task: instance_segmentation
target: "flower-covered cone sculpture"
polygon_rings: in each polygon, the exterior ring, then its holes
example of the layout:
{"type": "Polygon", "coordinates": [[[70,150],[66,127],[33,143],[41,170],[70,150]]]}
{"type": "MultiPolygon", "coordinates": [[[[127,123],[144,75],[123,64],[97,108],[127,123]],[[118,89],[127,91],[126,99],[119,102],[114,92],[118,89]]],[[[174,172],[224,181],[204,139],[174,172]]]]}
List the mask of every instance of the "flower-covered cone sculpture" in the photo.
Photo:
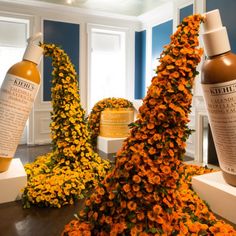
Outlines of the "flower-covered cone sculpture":
{"type": "Polygon", "coordinates": [[[91,143],[93,147],[96,147],[97,143],[97,138],[99,134],[100,130],[100,122],[101,112],[107,108],[134,108],[132,103],[126,99],[122,98],[116,98],[112,97],[114,98],[108,98],[102,99],[102,100],[97,102],[92,109],[92,110],[88,118],[88,126],[91,137],[91,143]]]}
{"type": "Polygon", "coordinates": [[[52,104],[53,110],[51,114],[51,126],[52,142],[53,148],[52,152],[39,158],[34,162],[25,166],[28,176],[28,182],[23,195],[24,206],[29,208],[30,204],[35,204],[45,206],[62,207],[60,205],[73,204],[75,199],[79,198],[83,198],[84,194],[102,180],[110,166],[108,161],[102,160],[93,150],[89,140],[89,135],[85,119],[85,113],[81,106],[76,73],[74,67],[66,53],[61,49],[52,44],[41,44],[44,50],[44,54],[52,58],[53,71],[52,88],[52,104]]]}
{"type": "Polygon", "coordinates": [[[142,105],[139,110],[139,119],[133,125],[130,136],[126,140],[122,148],[117,154],[115,168],[100,184],[90,198],[85,201],[86,208],[79,213],[77,220],[72,221],[65,227],[63,235],[90,235],[94,236],[117,235],[132,236],[157,235],[218,235],[236,235],[233,227],[221,221],[217,220],[207,206],[190,187],[191,175],[210,171],[203,168],[184,165],[181,161],[185,152],[185,142],[191,132],[187,127],[192,97],[191,91],[197,65],[200,61],[202,50],[197,48],[198,42],[199,25],[202,20],[201,15],[194,15],[185,19],[171,38],[171,43],[162,51],[158,73],[153,79],[142,105]]]}

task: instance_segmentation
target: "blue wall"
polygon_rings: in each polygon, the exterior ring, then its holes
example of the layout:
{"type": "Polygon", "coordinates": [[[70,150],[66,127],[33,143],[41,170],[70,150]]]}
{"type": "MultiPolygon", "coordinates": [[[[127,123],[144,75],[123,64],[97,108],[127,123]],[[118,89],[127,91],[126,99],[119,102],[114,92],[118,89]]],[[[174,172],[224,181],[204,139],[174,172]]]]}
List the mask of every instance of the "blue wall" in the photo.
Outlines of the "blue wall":
{"type": "Polygon", "coordinates": [[[232,51],[235,53],[236,53],[236,26],[235,28],[236,22],[236,1],[234,0],[224,0],[226,1],[218,0],[207,0],[206,3],[206,11],[210,11],[215,9],[219,9],[220,11],[222,22],[224,26],[226,26],[227,29],[230,42],[232,51]]]}
{"type": "Polygon", "coordinates": [[[135,32],[135,99],[141,99],[144,97],[145,93],[145,89],[146,69],[146,30],[139,32],[135,32]]]}
{"type": "Polygon", "coordinates": [[[153,62],[158,58],[160,58],[160,55],[163,50],[163,46],[169,44],[170,40],[170,36],[172,35],[173,29],[173,20],[171,20],[156,26],[152,28],[152,62],[153,62]]]}
{"type": "Polygon", "coordinates": [[[180,22],[179,20],[180,24],[184,18],[188,16],[193,14],[193,4],[192,4],[190,5],[189,5],[180,9],[180,15],[179,13],[180,16],[180,20],[179,18],[180,22]]]}
{"type": "MultiPolygon", "coordinates": [[[[75,66],[76,72],[79,73],[79,46],[80,26],[77,24],[67,23],[54,21],[44,20],[43,24],[44,36],[44,43],[52,43],[57,45],[64,49],[70,58],[72,62],[75,66]]],[[[51,99],[51,71],[52,73],[51,59],[49,58],[44,58],[43,82],[43,101],[50,101],[51,99]]]]}

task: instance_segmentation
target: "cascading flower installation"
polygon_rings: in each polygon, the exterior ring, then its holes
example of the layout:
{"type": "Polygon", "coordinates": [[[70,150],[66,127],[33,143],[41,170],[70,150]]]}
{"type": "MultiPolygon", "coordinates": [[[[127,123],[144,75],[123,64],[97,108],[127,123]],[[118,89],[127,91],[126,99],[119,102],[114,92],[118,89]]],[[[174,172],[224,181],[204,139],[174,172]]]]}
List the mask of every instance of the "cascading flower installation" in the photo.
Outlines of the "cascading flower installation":
{"type": "Polygon", "coordinates": [[[88,119],[88,127],[91,137],[91,143],[93,147],[96,147],[97,143],[97,138],[99,134],[100,130],[100,120],[101,112],[105,110],[107,108],[116,108],[114,109],[123,108],[134,108],[132,102],[129,101],[129,100],[122,98],[117,98],[111,97],[113,98],[106,98],[99,101],[95,104],[90,113],[88,119]]]}
{"type": "Polygon", "coordinates": [[[198,38],[200,22],[204,19],[199,14],[185,18],[171,37],[171,43],[165,47],[160,59],[160,64],[157,69],[158,73],[153,79],[142,105],[139,110],[139,118],[133,124],[130,135],[125,141],[121,149],[117,154],[115,167],[98,186],[93,194],[85,202],[85,207],[79,214],[77,219],[70,222],[63,231],[62,235],[89,235],[96,236],[121,235],[125,236],[168,235],[236,235],[236,231],[231,226],[216,218],[207,206],[191,188],[191,175],[206,173],[212,171],[201,167],[196,167],[183,164],[182,159],[185,152],[186,140],[191,132],[187,126],[192,98],[192,89],[194,78],[197,73],[196,68],[201,59],[202,49],[198,48],[198,38]]]}
{"type": "Polygon", "coordinates": [[[63,50],[53,44],[42,44],[45,55],[52,58],[53,73],[52,88],[52,104],[53,110],[51,113],[51,125],[52,144],[53,148],[52,152],[37,158],[35,162],[25,165],[25,167],[28,177],[28,182],[23,194],[23,202],[25,207],[30,207],[31,203],[41,206],[45,206],[60,207],[67,204],[73,204],[76,199],[81,198],[99,182],[103,179],[110,166],[109,162],[101,159],[93,150],[89,140],[89,134],[87,129],[87,125],[85,121],[85,111],[81,108],[77,77],[75,69],[68,56],[63,50]]]}

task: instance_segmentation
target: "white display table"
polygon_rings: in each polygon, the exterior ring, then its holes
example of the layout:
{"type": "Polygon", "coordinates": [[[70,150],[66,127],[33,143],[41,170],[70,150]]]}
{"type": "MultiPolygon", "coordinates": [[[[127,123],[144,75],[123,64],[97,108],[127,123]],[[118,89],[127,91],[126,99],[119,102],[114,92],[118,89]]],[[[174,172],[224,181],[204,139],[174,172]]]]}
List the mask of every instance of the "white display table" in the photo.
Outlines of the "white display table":
{"type": "Polygon", "coordinates": [[[200,197],[208,203],[212,211],[219,215],[220,216],[233,223],[236,224],[236,187],[231,186],[227,184],[223,178],[222,172],[220,170],[216,172],[202,175],[193,177],[192,180],[192,184],[193,188],[200,197]]]}
{"type": "Polygon", "coordinates": [[[27,182],[27,176],[22,163],[21,162],[19,158],[13,158],[10,165],[8,170],[2,173],[0,173],[0,187],[1,191],[0,196],[0,203],[4,203],[14,201],[20,199],[22,194],[21,190],[26,186],[27,182]]]}
{"type": "Polygon", "coordinates": [[[97,148],[103,152],[106,153],[116,153],[122,146],[123,141],[127,138],[110,138],[106,137],[98,136],[97,141],[97,148]]]}

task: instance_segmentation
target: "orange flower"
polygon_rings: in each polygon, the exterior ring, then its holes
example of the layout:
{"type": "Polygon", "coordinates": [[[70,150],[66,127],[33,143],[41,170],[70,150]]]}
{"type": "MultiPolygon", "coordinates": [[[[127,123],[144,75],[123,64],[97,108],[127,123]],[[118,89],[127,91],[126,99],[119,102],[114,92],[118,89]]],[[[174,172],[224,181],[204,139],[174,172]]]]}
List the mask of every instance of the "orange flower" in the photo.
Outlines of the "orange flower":
{"type": "Polygon", "coordinates": [[[112,222],[112,217],[111,216],[107,216],[105,217],[105,221],[107,224],[111,224],[112,222]]]}
{"type": "Polygon", "coordinates": [[[175,170],[172,174],[173,177],[176,181],[179,177],[179,175],[175,170]]]}
{"type": "Polygon", "coordinates": [[[145,184],[145,188],[148,193],[154,192],[153,191],[153,185],[151,184],[145,184]]]}
{"type": "Polygon", "coordinates": [[[131,236],[138,236],[139,231],[138,231],[136,227],[132,227],[130,234],[131,232],[131,236]]]}
{"type": "Polygon", "coordinates": [[[136,194],[137,199],[138,198],[141,198],[143,195],[141,191],[138,191],[136,194]]]}
{"type": "Polygon", "coordinates": [[[95,221],[97,221],[98,215],[98,213],[96,212],[94,212],[93,217],[95,221]]]}
{"type": "Polygon", "coordinates": [[[156,219],[153,211],[148,211],[147,214],[148,219],[152,221],[156,221],[154,220],[156,219]]]}
{"type": "Polygon", "coordinates": [[[155,206],[154,204],[153,211],[155,214],[160,214],[161,210],[162,212],[162,207],[161,206],[156,204],[155,206]]]}
{"type": "Polygon", "coordinates": [[[135,183],[140,183],[141,181],[141,179],[139,175],[134,175],[132,179],[134,182],[135,183]]]}
{"type": "Polygon", "coordinates": [[[148,235],[146,232],[142,232],[138,235],[141,236],[148,236],[148,235]]]}
{"type": "Polygon", "coordinates": [[[188,227],[182,222],[180,222],[180,232],[185,235],[187,235],[188,231],[188,227]]]}
{"type": "Polygon", "coordinates": [[[171,149],[169,149],[168,152],[172,158],[173,156],[174,158],[174,151],[171,149]]]}
{"type": "Polygon", "coordinates": [[[90,198],[89,200],[88,198],[85,202],[86,207],[87,206],[90,206],[91,204],[90,198]]]}
{"type": "Polygon", "coordinates": [[[98,194],[95,198],[95,201],[93,201],[97,204],[101,203],[101,199],[98,194]]]}
{"type": "Polygon", "coordinates": [[[139,212],[137,215],[137,219],[140,221],[142,221],[145,217],[145,216],[144,212],[139,212]]]}
{"type": "Polygon", "coordinates": [[[109,195],[109,199],[111,200],[115,198],[115,194],[112,192],[110,192],[109,195]]]}
{"type": "Polygon", "coordinates": [[[150,155],[154,155],[156,153],[156,149],[153,147],[151,147],[148,151],[150,155]]]}
{"type": "Polygon", "coordinates": [[[98,194],[103,195],[105,194],[105,192],[104,188],[100,188],[102,187],[98,188],[97,189],[98,194]]]}
{"type": "Polygon", "coordinates": [[[126,158],[128,157],[122,157],[117,159],[117,163],[120,164],[121,167],[128,159],[126,158]]]}
{"type": "Polygon", "coordinates": [[[153,180],[154,184],[158,185],[159,183],[160,185],[161,179],[159,175],[155,175],[153,178],[153,180]]]}
{"type": "Polygon", "coordinates": [[[168,201],[166,196],[163,200],[163,204],[164,203],[170,208],[172,208],[174,205],[174,203],[169,201],[169,199],[168,201]]]}
{"type": "Polygon", "coordinates": [[[150,99],[149,102],[149,104],[154,106],[155,104],[156,106],[156,99],[150,99]]]}
{"type": "Polygon", "coordinates": [[[108,201],[107,204],[107,206],[112,207],[113,205],[113,201],[108,201]]]}
{"type": "Polygon", "coordinates": [[[135,163],[137,166],[140,162],[140,156],[137,154],[133,154],[131,158],[131,161],[135,163]]]}
{"type": "Polygon", "coordinates": [[[164,221],[162,217],[161,216],[157,216],[157,220],[156,220],[158,224],[164,224],[164,221]]]}
{"type": "Polygon", "coordinates": [[[133,201],[129,201],[127,205],[127,208],[131,211],[135,211],[137,207],[137,204],[133,201]]]}
{"type": "Polygon", "coordinates": [[[133,167],[133,165],[130,161],[125,164],[125,169],[128,171],[132,169],[133,167]]]}
{"type": "Polygon", "coordinates": [[[127,204],[126,201],[121,201],[120,204],[121,208],[126,208],[127,204]]]}
{"type": "Polygon", "coordinates": [[[155,125],[152,123],[148,123],[147,126],[148,129],[154,129],[155,125]]]}
{"type": "Polygon", "coordinates": [[[131,188],[129,184],[125,184],[123,187],[123,189],[127,194],[131,189],[131,188]]]}
{"type": "Polygon", "coordinates": [[[140,190],[140,186],[136,184],[132,185],[132,187],[134,192],[138,192],[140,190]]]}
{"type": "Polygon", "coordinates": [[[171,170],[169,166],[163,165],[161,167],[162,172],[167,175],[171,173],[171,170]]]}
{"type": "Polygon", "coordinates": [[[128,199],[132,199],[134,195],[134,193],[130,191],[130,192],[127,193],[127,197],[128,199]]]}

